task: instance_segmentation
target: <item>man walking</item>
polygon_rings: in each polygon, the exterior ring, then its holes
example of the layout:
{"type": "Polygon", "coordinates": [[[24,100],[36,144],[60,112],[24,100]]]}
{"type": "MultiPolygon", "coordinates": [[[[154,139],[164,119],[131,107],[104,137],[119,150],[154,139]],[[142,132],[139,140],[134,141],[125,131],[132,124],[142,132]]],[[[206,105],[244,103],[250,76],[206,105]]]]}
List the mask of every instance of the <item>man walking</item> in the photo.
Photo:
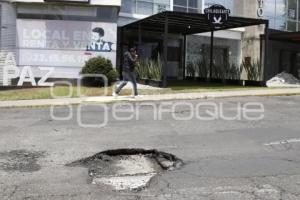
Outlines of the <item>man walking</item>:
{"type": "Polygon", "coordinates": [[[137,96],[138,96],[137,85],[135,70],[135,69],[137,62],[138,57],[136,49],[136,47],[132,46],[130,47],[129,47],[128,51],[126,51],[124,55],[123,70],[122,74],[123,76],[123,80],[117,89],[115,93],[113,93],[113,96],[117,96],[119,94],[122,89],[122,88],[126,86],[128,82],[131,82],[133,85],[134,93],[134,97],[137,96]]]}

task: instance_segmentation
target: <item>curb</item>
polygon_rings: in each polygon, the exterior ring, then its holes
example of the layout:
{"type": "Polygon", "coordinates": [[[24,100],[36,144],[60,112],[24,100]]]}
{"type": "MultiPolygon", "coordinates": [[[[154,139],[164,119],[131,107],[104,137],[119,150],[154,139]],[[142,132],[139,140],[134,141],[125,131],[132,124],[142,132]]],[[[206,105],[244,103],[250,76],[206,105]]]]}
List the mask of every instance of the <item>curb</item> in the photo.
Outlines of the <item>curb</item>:
{"type": "Polygon", "coordinates": [[[211,99],[220,98],[243,97],[251,97],[256,96],[260,97],[267,96],[289,96],[300,95],[300,88],[295,89],[282,89],[260,90],[236,91],[207,92],[201,93],[181,93],[173,94],[151,95],[147,95],[136,98],[133,98],[121,96],[117,98],[111,97],[94,97],[78,98],[56,99],[30,100],[4,101],[0,101],[0,108],[28,107],[36,107],[59,106],[66,106],[84,104],[99,103],[108,104],[113,103],[136,102],[159,101],[185,100],[190,100],[211,99]]]}

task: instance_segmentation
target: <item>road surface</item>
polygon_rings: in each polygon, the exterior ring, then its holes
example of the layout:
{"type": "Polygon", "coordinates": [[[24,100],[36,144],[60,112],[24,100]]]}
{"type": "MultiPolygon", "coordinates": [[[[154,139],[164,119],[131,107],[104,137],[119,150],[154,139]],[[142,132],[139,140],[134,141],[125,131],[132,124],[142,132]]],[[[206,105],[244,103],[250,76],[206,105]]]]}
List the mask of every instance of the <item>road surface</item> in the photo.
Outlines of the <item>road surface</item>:
{"type": "Polygon", "coordinates": [[[232,98],[212,100],[166,102],[159,102],[140,105],[121,105],[117,106],[85,105],[81,107],[56,107],[52,109],[52,117],[50,108],[22,108],[0,109],[0,199],[55,200],[75,199],[124,200],[195,200],[300,200],[300,97],[292,96],[288,97],[260,97],[232,98]],[[87,168],[66,167],[66,164],[102,151],[120,148],[134,148],[155,149],[173,154],[182,159],[185,163],[182,169],[163,173],[153,179],[148,188],[139,192],[117,192],[103,186],[90,184],[87,168]],[[221,118],[219,113],[228,118],[232,118],[239,113],[239,118],[232,120],[221,118]],[[258,120],[250,120],[244,115],[249,110],[253,112],[247,115],[258,120]],[[154,116],[155,109],[163,114],[154,116]],[[218,119],[208,120],[213,116],[218,119]],[[127,111],[132,108],[132,112],[127,111]]]}

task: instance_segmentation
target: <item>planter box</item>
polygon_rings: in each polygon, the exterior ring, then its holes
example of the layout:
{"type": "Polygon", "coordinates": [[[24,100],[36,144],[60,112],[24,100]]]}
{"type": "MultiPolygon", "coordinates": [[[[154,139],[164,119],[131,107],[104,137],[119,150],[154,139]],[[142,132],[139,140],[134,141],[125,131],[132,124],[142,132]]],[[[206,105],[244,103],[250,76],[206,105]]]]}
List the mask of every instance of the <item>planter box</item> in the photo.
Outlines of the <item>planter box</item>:
{"type": "Polygon", "coordinates": [[[232,85],[242,85],[242,81],[241,80],[231,79],[226,79],[226,83],[232,85]]]}
{"type": "MultiPolygon", "coordinates": [[[[212,78],[210,81],[213,83],[217,83],[227,85],[243,85],[244,82],[245,86],[262,86],[262,87],[266,86],[266,85],[265,81],[256,81],[246,80],[228,79],[222,79],[212,78]]],[[[202,82],[207,82],[209,78],[197,77],[197,81],[202,82]]],[[[186,77],[185,80],[192,81],[195,79],[192,77],[186,77]]]]}
{"type": "Polygon", "coordinates": [[[197,77],[197,81],[202,82],[206,82],[207,80],[207,78],[199,77],[197,77]]]}
{"type": "Polygon", "coordinates": [[[163,87],[163,81],[149,80],[149,85],[155,87],[163,87]]]}
{"type": "Polygon", "coordinates": [[[139,83],[143,85],[148,85],[149,84],[149,80],[147,79],[139,79],[138,82],[139,83]]]}
{"type": "Polygon", "coordinates": [[[245,83],[246,86],[266,86],[266,83],[263,81],[256,81],[246,80],[245,83]]]}
{"type": "Polygon", "coordinates": [[[186,75],[185,80],[194,80],[196,78],[188,76],[187,76],[186,75]]]}

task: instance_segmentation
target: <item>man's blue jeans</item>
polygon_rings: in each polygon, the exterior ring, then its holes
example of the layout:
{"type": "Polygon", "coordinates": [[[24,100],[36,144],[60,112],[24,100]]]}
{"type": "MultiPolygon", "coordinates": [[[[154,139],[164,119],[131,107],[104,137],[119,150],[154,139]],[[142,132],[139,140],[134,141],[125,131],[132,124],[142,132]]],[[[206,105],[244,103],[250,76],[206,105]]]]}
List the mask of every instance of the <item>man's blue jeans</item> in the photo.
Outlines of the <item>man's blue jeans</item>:
{"type": "Polygon", "coordinates": [[[123,78],[123,80],[119,86],[116,91],[117,94],[119,94],[122,89],[122,88],[126,86],[128,82],[131,82],[133,84],[134,94],[136,96],[138,95],[137,84],[135,72],[130,72],[124,71],[122,72],[123,78]]]}

